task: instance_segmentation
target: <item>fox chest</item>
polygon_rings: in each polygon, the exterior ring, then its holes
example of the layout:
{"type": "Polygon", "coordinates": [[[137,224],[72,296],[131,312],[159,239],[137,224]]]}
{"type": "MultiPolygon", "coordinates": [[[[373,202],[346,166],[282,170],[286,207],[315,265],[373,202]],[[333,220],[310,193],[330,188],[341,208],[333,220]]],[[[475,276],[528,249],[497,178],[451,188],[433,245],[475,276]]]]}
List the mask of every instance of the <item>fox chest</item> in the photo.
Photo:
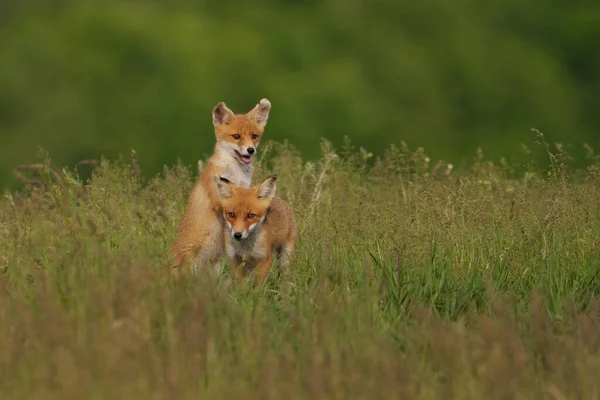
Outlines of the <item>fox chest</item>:
{"type": "Polygon", "coordinates": [[[233,160],[224,160],[218,165],[225,170],[221,174],[221,176],[243,187],[250,187],[252,177],[253,169],[252,165],[242,166],[237,161],[233,160]]]}
{"type": "Polygon", "coordinates": [[[267,253],[267,249],[261,245],[260,240],[246,240],[240,241],[232,241],[228,243],[226,248],[227,254],[230,258],[235,259],[238,263],[245,259],[249,262],[260,262],[265,259],[267,253]]]}

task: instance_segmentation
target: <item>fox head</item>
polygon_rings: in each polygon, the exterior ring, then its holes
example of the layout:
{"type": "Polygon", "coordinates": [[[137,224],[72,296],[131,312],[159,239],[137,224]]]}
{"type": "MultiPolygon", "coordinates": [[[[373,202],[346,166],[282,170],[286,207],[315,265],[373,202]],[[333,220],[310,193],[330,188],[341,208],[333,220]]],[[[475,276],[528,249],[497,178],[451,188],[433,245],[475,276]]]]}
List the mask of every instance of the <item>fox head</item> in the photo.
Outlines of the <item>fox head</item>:
{"type": "Polygon", "coordinates": [[[252,156],[255,154],[268,119],[271,107],[271,103],[267,99],[263,98],[252,110],[245,114],[235,114],[228,108],[224,102],[220,102],[212,109],[212,118],[217,140],[217,147],[221,150],[231,154],[236,159],[244,165],[251,164],[252,156]]]}
{"type": "Polygon", "coordinates": [[[242,187],[226,179],[215,174],[213,175],[221,201],[225,221],[231,238],[239,241],[245,239],[265,221],[267,212],[275,195],[276,189],[277,175],[271,175],[264,180],[261,184],[248,188],[242,187]]]}

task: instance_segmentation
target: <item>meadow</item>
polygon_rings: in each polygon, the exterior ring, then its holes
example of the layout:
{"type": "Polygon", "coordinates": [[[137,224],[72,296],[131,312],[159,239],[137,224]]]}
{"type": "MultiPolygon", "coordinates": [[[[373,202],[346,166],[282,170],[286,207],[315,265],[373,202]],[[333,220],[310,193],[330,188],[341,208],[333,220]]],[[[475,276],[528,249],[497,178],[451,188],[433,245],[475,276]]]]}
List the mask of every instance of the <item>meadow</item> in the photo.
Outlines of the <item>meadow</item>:
{"type": "Polygon", "coordinates": [[[113,398],[246,399],[600,399],[600,158],[589,146],[584,168],[575,170],[561,145],[546,142],[542,133],[535,131],[525,152],[546,154],[546,164],[513,165],[504,159],[493,163],[479,150],[468,165],[451,165],[448,161],[432,160],[422,148],[410,149],[402,142],[377,156],[348,142],[336,149],[323,139],[320,160],[308,162],[287,142],[267,141],[259,147],[254,182],[275,171],[279,175],[278,194],[292,206],[300,226],[295,264],[287,274],[272,273],[265,285],[231,285],[226,267],[219,277],[206,273],[175,281],[167,274],[168,252],[198,168],[177,163],[150,179],[141,172],[144,162],[135,153],[116,159],[87,160],[70,168],[54,165],[49,154],[40,152],[40,164],[22,166],[14,171],[26,183],[23,188],[5,193],[0,205],[0,398],[15,399],[113,398]],[[91,179],[82,179],[83,171],[91,171],[91,179]]]}

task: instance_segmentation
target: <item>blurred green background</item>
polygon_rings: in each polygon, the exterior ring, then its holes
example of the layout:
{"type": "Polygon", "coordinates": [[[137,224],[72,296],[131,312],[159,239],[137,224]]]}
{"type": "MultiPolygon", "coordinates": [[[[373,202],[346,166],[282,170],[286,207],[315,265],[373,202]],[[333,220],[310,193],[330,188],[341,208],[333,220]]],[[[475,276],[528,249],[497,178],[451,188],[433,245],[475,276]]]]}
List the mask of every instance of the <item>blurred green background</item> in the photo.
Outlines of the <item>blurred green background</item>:
{"type": "Polygon", "coordinates": [[[211,121],[211,107],[223,100],[236,112],[246,112],[264,96],[274,104],[265,137],[278,140],[288,139],[307,159],[319,156],[319,137],[326,137],[339,147],[345,135],[378,155],[391,144],[404,140],[413,149],[422,145],[429,156],[457,163],[471,160],[478,146],[491,158],[522,156],[521,143],[533,143],[532,127],[542,129],[549,141],[559,141],[575,156],[583,157],[583,142],[600,148],[600,2],[596,0],[499,0],[489,3],[473,0],[368,0],[271,0],[195,2],[161,1],[52,1],[13,0],[0,3],[0,187],[15,186],[12,166],[38,161],[38,146],[46,148],[57,165],[72,164],[85,158],[127,156],[133,147],[138,153],[143,171],[150,176],[178,159],[189,165],[212,152],[214,137],[211,121]]]}

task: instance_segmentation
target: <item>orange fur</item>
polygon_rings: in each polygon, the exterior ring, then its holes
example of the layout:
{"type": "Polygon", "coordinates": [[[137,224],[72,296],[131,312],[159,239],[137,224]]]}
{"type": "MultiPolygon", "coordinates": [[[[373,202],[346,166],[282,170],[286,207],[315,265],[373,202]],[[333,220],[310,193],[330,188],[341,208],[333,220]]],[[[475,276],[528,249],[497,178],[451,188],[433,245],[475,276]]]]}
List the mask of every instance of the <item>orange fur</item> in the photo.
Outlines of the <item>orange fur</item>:
{"type": "Polygon", "coordinates": [[[251,162],[263,134],[268,118],[271,106],[267,99],[262,99],[252,110],[245,114],[235,114],[221,101],[212,110],[216,141],[213,155],[209,158],[194,186],[188,199],[186,208],[170,251],[173,261],[171,265],[173,273],[178,276],[189,271],[192,266],[203,267],[217,263],[220,259],[223,248],[223,233],[224,225],[220,200],[213,179],[213,174],[219,174],[243,187],[250,187],[253,169],[251,162]],[[254,149],[251,154],[250,148],[254,149]]]}
{"type": "Polygon", "coordinates": [[[271,175],[260,184],[247,189],[216,175],[214,177],[218,194],[220,195],[226,224],[224,232],[224,241],[228,260],[234,277],[244,277],[254,269],[256,278],[260,282],[264,281],[271,267],[272,262],[277,258],[285,268],[292,263],[297,233],[297,224],[292,210],[284,201],[275,196],[277,175],[271,175]]]}

